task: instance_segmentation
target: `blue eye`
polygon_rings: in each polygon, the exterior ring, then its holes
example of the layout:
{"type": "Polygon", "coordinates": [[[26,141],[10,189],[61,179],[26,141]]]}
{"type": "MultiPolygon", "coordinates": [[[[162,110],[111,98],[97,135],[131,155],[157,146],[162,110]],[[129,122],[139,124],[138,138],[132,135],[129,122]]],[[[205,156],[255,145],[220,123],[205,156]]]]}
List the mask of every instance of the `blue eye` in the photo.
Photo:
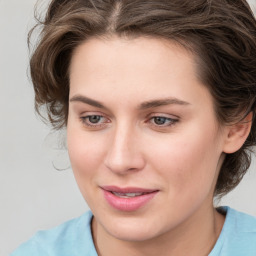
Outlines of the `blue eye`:
{"type": "Polygon", "coordinates": [[[101,121],[102,117],[97,115],[91,115],[93,116],[88,116],[87,118],[90,123],[95,124],[99,123],[101,121]]]}
{"type": "Polygon", "coordinates": [[[107,118],[104,117],[100,115],[87,115],[89,116],[80,117],[81,120],[84,125],[91,127],[96,127],[101,126],[107,123],[108,123],[108,122],[107,118]]]}
{"type": "Polygon", "coordinates": [[[179,121],[175,119],[174,119],[161,116],[154,116],[156,117],[152,117],[150,120],[150,121],[153,125],[160,126],[164,126],[162,127],[169,126],[170,126],[179,121]]]}

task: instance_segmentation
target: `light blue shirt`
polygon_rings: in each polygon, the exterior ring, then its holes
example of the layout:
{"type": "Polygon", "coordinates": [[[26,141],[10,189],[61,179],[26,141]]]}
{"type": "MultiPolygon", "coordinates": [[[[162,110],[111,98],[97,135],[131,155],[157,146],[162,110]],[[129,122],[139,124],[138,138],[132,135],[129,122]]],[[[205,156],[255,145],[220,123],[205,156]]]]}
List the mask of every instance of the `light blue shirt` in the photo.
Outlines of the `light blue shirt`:
{"type": "Polygon", "coordinates": [[[35,236],[20,246],[17,250],[13,252],[10,256],[98,256],[94,246],[90,225],[92,217],[92,213],[89,211],[80,217],[73,219],[62,224],[61,225],[49,230],[41,231],[37,232],[35,236]]]}
{"type": "Polygon", "coordinates": [[[256,217],[254,217],[227,207],[221,207],[226,213],[226,217],[225,222],[220,235],[212,251],[208,256],[256,256],[256,217]]]}
{"type": "MultiPolygon", "coordinates": [[[[92,217],[92,213],[89,211],[80,217],[69,221],[55,228],[49,230],[37,232],[35,236],[25,243],[23,244],[14,252],[9,256],[98,256],[94,246],[90,225],[92,217]]],[[[227,207],[222,207],[222,210],[226,212],[226,219],[220,235],[212,251],[208,256],[256,256],[256,218],[227,207]]]]}

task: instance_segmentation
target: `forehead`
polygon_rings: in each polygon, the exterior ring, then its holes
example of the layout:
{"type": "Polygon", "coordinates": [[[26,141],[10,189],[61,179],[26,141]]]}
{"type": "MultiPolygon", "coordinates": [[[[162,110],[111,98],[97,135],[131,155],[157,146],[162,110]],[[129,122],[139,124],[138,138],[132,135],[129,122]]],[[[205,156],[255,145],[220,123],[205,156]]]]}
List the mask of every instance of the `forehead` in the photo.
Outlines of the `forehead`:
{"type": "Polygon", "coordinates": [[[129,39],[114,37],[109,39],[93,38],[87,41],[86,41],[75,49],[72,57],[70,69],[70,78],[71,82],[77,79],[77,75],[85,74],[88,76],[95,74],[103,76],[117,75],[118,74],[126,76],[133,76],[134,80],[143,78],[145,80],[162,75],[167,76],[178,76],[181,72],[184,73],[185,69],[188,75],[193,76],[196,80],[196,66],[194,60],[194,56],[184,48],[175,43],[163,39],[139,37],[140,38],[129,39]],[[147,72],[147,76],[143,75],[147,72]]]}
{"type": "Polygon", "coordinates": [[[97,94],[98,99],[107,101],[110,100],[124,99],[128,102],[134,101],[143,101],[152,100],[152,98],[161,98],[174,97],[185,101],[194,100],[198,100],[198,95],[206,95],[211,101],[208,89],[199,81],[196,70],[197,68],[192,53],[179,45],[173,42],[162,39],[141,37],[131,39],[114,37],[106,39],[93,38],[85,42],[76,48],[73,55],[70,68],[70,95],[79,94],[83,94],[92,98],[97,94]]]}
{"type": "Polygon", "coordinates": [[[194,64],[194,55],[188,49],[173,41],[160,38],[148,37],[141,37],[129,38],[113,36],[112,37],[90,38],[77,47],[73,53],[71,65],[71,73],[74,61],[83,58],[83,63],[90,62],[90,66],[94,65],[96,61],[97,66],[100,64],[107,64],[108,61],[111,61],[111,66],[115,65],[118,66],[127,64],[126,69],[130,64],[135,65],[134,61],[136,60],[136,65],[141,65],[143,67],[151,68],[158,64],[166,62],[170,62],[173,57],[175,60],[191,62],[191,64],[194,64]]]}

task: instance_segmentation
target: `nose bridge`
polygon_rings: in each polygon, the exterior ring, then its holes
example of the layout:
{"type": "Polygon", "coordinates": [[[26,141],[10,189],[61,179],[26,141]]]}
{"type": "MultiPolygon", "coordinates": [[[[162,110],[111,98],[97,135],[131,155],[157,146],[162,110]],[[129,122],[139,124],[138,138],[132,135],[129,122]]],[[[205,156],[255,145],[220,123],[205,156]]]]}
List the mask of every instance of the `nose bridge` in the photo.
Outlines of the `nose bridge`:
{"type": "Polygon", "coordinates": [[[113,131],[110,138],[109,147],[106,158],[106,164],[109,169],[114,172],[122,174],[126,173],[126,171],[131,170],[139,170],[143,168],[144,162],[142,155],[139,148],[139,140],[136,128],[131,125],[129,125],[125,122],[117,124],[113,131]]]}

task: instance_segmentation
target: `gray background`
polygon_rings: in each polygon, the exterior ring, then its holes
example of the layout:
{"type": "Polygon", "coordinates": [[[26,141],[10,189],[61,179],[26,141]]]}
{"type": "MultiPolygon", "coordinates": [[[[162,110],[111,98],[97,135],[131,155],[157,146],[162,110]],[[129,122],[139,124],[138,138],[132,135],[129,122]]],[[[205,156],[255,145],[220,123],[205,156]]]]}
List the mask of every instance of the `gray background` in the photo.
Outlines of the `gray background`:
{"type": "MultiPolygon", "coordinates": [[[[22,242],[28,239],[39,229],[46,229],[59,224],[68,219],[78,216],[88,209],[76,185],[71,169],[59,172],[54,169],[53,163],[58,167],[69,167],[68,159],[65,151],[57,149],[59,135],[50,134],[50,129],[39,120],[34,113],[32,85],[27,76],[28,66],[28,52],[26,42],[26,35],[30,27],[34,24],[33,17],[33,7],[37,0],[0,0],[0,123],[0,252],[0,256],[7,255],[22,242]]],[[[256,167],[254,162],[251,169],[239,186],[218,204],[229,205],[239,210],[256,215],[255,195],[256,191],[256,167]]],[[[250,0],[251,5],[256,6],[256,0],[250,0]]]]}

